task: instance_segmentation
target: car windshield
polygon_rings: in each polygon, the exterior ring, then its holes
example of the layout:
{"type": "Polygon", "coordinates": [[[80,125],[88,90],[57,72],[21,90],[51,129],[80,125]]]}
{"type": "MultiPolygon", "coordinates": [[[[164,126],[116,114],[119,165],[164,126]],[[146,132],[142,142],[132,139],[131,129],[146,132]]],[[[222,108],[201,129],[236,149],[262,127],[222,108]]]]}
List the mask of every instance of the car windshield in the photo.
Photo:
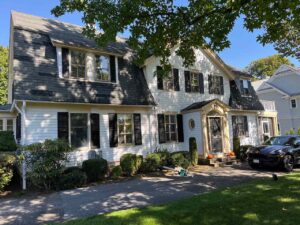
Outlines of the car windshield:
{"type": "Polygon", "coordinates": [[[294,139],[293,137],[280,136],[278,137],[272,137],[265,142],[264,144],[267,145],[290,145],[292,144],[294,139]]]}

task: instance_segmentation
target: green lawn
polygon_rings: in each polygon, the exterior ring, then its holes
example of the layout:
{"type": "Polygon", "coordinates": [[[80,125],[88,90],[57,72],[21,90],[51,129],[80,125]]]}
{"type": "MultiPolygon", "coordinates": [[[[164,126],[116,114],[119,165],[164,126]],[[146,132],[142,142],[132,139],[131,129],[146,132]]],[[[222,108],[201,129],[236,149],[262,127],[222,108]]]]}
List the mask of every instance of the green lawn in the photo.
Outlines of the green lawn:
{"type": "Polygon", "coordinates": [[[147,207],[148,208],[125,210],[79,220],[67,222],[66,225],[100,225],[104,224],[113,225],[120,224],[129,225],[133,224],[146,225],[180,225],[188,224],[195,225],[218,225],[267,224],[271,225],[276,224],[280,225],[287,224],[291,224],[296,225],[300,224],[300,173],[294,173],[282,177],[276,182],[270,179],[259,180],[231,188],[216,191],[164,205],[147,207]]]}

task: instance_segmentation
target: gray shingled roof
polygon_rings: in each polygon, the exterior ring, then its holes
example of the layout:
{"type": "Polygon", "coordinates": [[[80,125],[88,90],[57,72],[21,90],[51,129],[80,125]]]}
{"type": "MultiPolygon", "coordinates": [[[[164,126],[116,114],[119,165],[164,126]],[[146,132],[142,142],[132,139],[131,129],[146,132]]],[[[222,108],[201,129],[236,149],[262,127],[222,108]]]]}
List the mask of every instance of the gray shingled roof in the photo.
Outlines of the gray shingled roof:
{"type": "Polygon", "coordinates": [[[242,96],[234,80],[233,79],[230,83],[231,94],[229,103],[230,107],[234,109],[245,110],[264,110],[264,108],[260,101],[259,100],[258,96],[257,96],[255,91],[251,85],[250,88],[250,94],[247,96],[242,96]]]}
{"type": "Polygon", "coordinates": [[[0,105],[0,111],[10,111],[11,107],[11,104],[7,104],[3,105],[0,105]]]}
{"type": "Polygon", "coordinates": [[[233,73],[238,77],[245,77],[251,79],[253,76],[250,74],[246,72],[240,70],[232,66],[227,64],[227,66],[232,73],[233,73]]]}
{"type": "MultiPolygon", "coordinates": [[[[78,40],[85,46],[92,46],[92,42],[82,36],[81,32],[79,27],[55,21],[20,13],[12,13],[14,24],[14,73],[15,77],[14,84],[14,99],[21,100],[64,102],[89,103],[123,105],[156,105],[147,85],[142,69],[135,65],[132,60],[124,57],[118,57],[119,79],[119,84],[79,81],[59,78],[58,73],[56,57],[56,50],[51,41],[51,36],[58,36],[66,41],[73,39],[72,45],[80,44],[78,40]]],[[[106,50],[116,54],[125,53],[124,43],[109,45],[106,50]],[[112,46],[118,46],[116,49],[112,46]]]]}
{"type": "Polygon", "coordinates": [[[185,112],[191,110],[200,109],[211,102],[215,100],[216,99],[212,99],[212,100],[203,101],[194,103],[181,110],[181,112],[185,112]]]}

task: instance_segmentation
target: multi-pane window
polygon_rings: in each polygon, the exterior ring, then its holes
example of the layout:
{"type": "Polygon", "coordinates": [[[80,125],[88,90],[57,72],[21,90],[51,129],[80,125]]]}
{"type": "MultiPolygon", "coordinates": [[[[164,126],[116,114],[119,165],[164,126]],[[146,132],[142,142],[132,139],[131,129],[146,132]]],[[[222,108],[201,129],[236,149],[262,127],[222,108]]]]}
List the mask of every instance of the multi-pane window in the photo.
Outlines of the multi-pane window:
{"type": "Polygon", "coordinates": [[[167,142],[176,141],[177,141],[177,124],[176,115],[165,115],[165,126],[166,140],[167,142]]]}
{"type": "Polygon", "coordinates": [[[7,121],[6,127],[7,131],[13,131],[14,130],[13,127],[13,120],[11,119],[7,119],[6,123],[7,121]]]}
{"type": "Polygon", "coordinates": [[[164,78],[164,90],[174,90],[174,77],[172,73],[170,73],[168,77],[164,78]]]}
{"type": "Polygon", "coordinates": [[[123,144],[125,145],[129,144],[133,144],[133,123],[132,114],[118,114],[118,140],[119,144],[123,144]]]}
{"type": "Polygon", "coordinates": [[[71,77],[73,78],[80,79],[84,79],[85,77],[85,65],[86,63],[85,54],[84,52],[76,51],[72,50],[71,53],[71,77]]]}
{"type": "Polygon", "coordinates": [[[98,56],[96,56],[96,80],[99,81],[109,82],[110,80],[110,58],[108,56],[100,55],[98,56]]]}
{"type": "Polygon", "coordinates": [[[297,106],[296,99],[291,99],[291,108],[296,108],[297,106]]]}
{"type": "Polygon", "coordinates": [[[210,75],[209,78],[209,94],[215,94],[222,95],[224,94],[223,77],[221,76],[214,76],[210,75]]]}
{"type": "Polygon", "coordinates": [[[241,92],[243,95],[249,95],[250,93],[249,87],[250,81],[246,80],[240,80],[240,84],[241,92]]]}
{"type": "Polygon", "coordinates": [[[248,127],[248,123],[247,116],[232,116],[232,121],[233,133],[234,137],[249,136],[248,127]]]}
{"type": "Polygon", "coordinates": [[[199,92],[199,74],[197,73],[191,72],[190,75],[191,88],[191,92],[199,92]]]}
{"type": "Polygon", "coordinates": [[[4,125],[3,120],[0,120],[0,131],[3,131],[4,129],[4,125]]]}
{"type": "Polygon", "coordinates": [[[84,113],[71,113],[70,116],[70,122],[71,142],[71,146],[77,148],[83,147],[87,147],[88,145],[88,114],[84,113]]]}

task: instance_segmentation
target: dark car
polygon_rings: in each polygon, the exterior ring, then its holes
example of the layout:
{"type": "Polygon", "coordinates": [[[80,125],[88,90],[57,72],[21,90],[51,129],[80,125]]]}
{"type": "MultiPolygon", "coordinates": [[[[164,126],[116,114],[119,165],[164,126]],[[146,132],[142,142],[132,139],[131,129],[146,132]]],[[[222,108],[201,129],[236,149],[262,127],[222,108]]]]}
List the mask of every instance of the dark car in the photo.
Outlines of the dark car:
{"type": "Polygon", "coordinates": [[[300,136],[294,135],[287,135],[285,136],[280,136],[272,137],[266,141],[263,145],[249,148],[247,152],[247,156],[249,165],[253,168],[258,168],[259,166],[280,167],[289,172],[293,170],[294,166],[300,163],[300,136]]]}

